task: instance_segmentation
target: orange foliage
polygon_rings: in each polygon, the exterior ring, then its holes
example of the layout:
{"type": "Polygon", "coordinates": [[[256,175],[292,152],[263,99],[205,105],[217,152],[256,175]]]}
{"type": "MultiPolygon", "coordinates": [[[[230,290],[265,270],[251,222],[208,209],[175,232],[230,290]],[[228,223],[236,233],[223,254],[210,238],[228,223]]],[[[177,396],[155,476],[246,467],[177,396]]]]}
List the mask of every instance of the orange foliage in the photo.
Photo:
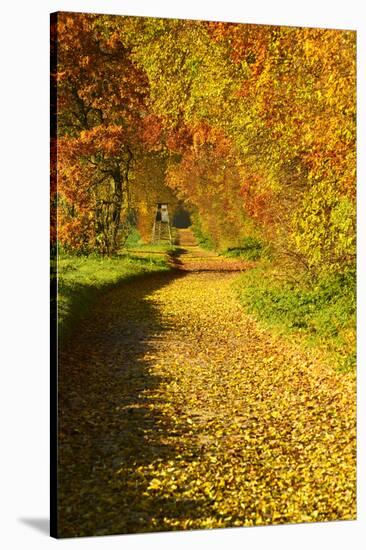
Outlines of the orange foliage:
{"type": "Polygon", "coordinates": [[[88,240],[91,249],[101,242],[103,250],[113,251],[129,217],[131,201],[144,235],[148,233],[148,209],[166,190],[167,183],[180,200],[184,200],[200,214],[202,224],[220,248],[236,243],[249,234],[271,239],[275,247],[289,248],[311,266],[319,261],[330,266],[354,258],[355,164],[355,34],[349,31],[256,25],[115,17],[83,14],[60,14],[58,23],[59,57],[57,76],[58,88],[60,228],[59,237],[73,248],[88,240]],[[85,232],[86,238],[74,237],[73,233],[85,232]],[[321,196],[325,197],[326,208],[319,203],[321,196]]]}

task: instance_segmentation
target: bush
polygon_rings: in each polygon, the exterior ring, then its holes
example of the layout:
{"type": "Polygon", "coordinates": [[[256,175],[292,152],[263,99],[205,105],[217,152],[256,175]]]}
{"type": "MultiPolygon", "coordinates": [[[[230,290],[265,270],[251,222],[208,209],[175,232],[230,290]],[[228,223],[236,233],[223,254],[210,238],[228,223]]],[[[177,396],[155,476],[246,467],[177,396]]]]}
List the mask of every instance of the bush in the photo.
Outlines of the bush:
{"type": "Polygon", "coordinates": [[[136,227],[132,227],[131,231],[129,233],[124,245],[127,248],[132,248],[139,245],[142,241],[141,235],[140,234],[136,227]]]}

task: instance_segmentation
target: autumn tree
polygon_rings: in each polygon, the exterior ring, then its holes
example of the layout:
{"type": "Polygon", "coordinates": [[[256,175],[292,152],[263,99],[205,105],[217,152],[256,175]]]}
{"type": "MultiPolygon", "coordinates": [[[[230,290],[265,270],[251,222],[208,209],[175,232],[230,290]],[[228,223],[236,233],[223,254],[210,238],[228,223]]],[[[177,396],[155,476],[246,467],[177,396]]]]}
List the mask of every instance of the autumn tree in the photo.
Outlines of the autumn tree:
{"type": "Polygon", "coordinates": [[[74,249],[97,249],[112,254],[123,242],[132,208],[144,235],[148,237],[149,206],[171,189],[170,199],[184,201],[195,211],[218,249],[241,245],[246,238],[254,236],[270,244],[276,258],[286,267],[304,268],[315,275],[352,266],[355,258],[355,34],[351,31],[221,23],[183,20],[74,14],[60,14],[58,23],[59,45],[57,80],[58,84],[60,241],[74,249]]]}
{"type": "Polygon", "coordinates": [[[68,247],[85,251],[96,249],[108,254],[115,252],[126,235],[126,225],[128,221],[130,192],[129,177],[134,157],[134,151],[139,145],[135,130],[145,113],[144,101],[147,91],[147,81],[142,71],[136,68],[120,35],[115,29],[115,18],[85,14],[60,14],[58,21],[58,104],[60,196],[59,203],[59,240],[68,247]]]}

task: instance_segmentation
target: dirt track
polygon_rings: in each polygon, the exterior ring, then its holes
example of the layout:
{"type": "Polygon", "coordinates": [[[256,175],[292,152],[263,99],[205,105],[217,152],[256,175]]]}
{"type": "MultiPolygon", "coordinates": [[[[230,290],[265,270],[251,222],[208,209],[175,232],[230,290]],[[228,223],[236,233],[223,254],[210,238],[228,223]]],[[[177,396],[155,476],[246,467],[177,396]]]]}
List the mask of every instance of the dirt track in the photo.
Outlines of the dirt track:
{"type": "Polygon", "coordinates": [[[348,519],[355,518],[355,414],[354,379],[351,375],[337,374],[296,349],[261,330],[237,301],[232,283],[237,274],[211,270],[157,274],[122,285],[105,293],[60,355],[60,505],[59,524],[61,537],[164,530],[348,519]]]}

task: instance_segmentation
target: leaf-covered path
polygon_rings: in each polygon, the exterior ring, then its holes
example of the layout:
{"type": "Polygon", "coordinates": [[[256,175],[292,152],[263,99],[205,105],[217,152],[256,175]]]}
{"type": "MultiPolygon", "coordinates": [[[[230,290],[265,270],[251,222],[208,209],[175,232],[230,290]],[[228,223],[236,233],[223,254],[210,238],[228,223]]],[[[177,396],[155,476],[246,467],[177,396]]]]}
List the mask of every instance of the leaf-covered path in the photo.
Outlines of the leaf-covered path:
{"type": "Polygon", "coordinates": [[[355,389],[353,375],[336,372],[295,348],[260,329],[238,302],[233,285],[236,273],[210,271],[175,271],[139,279],[106,292],[70,342],[63,349],[59,363],[60,395],[59,481],[60,493],[59,531],[61,536],[70,536],[344,519],[355,518],[355,389]]]}

